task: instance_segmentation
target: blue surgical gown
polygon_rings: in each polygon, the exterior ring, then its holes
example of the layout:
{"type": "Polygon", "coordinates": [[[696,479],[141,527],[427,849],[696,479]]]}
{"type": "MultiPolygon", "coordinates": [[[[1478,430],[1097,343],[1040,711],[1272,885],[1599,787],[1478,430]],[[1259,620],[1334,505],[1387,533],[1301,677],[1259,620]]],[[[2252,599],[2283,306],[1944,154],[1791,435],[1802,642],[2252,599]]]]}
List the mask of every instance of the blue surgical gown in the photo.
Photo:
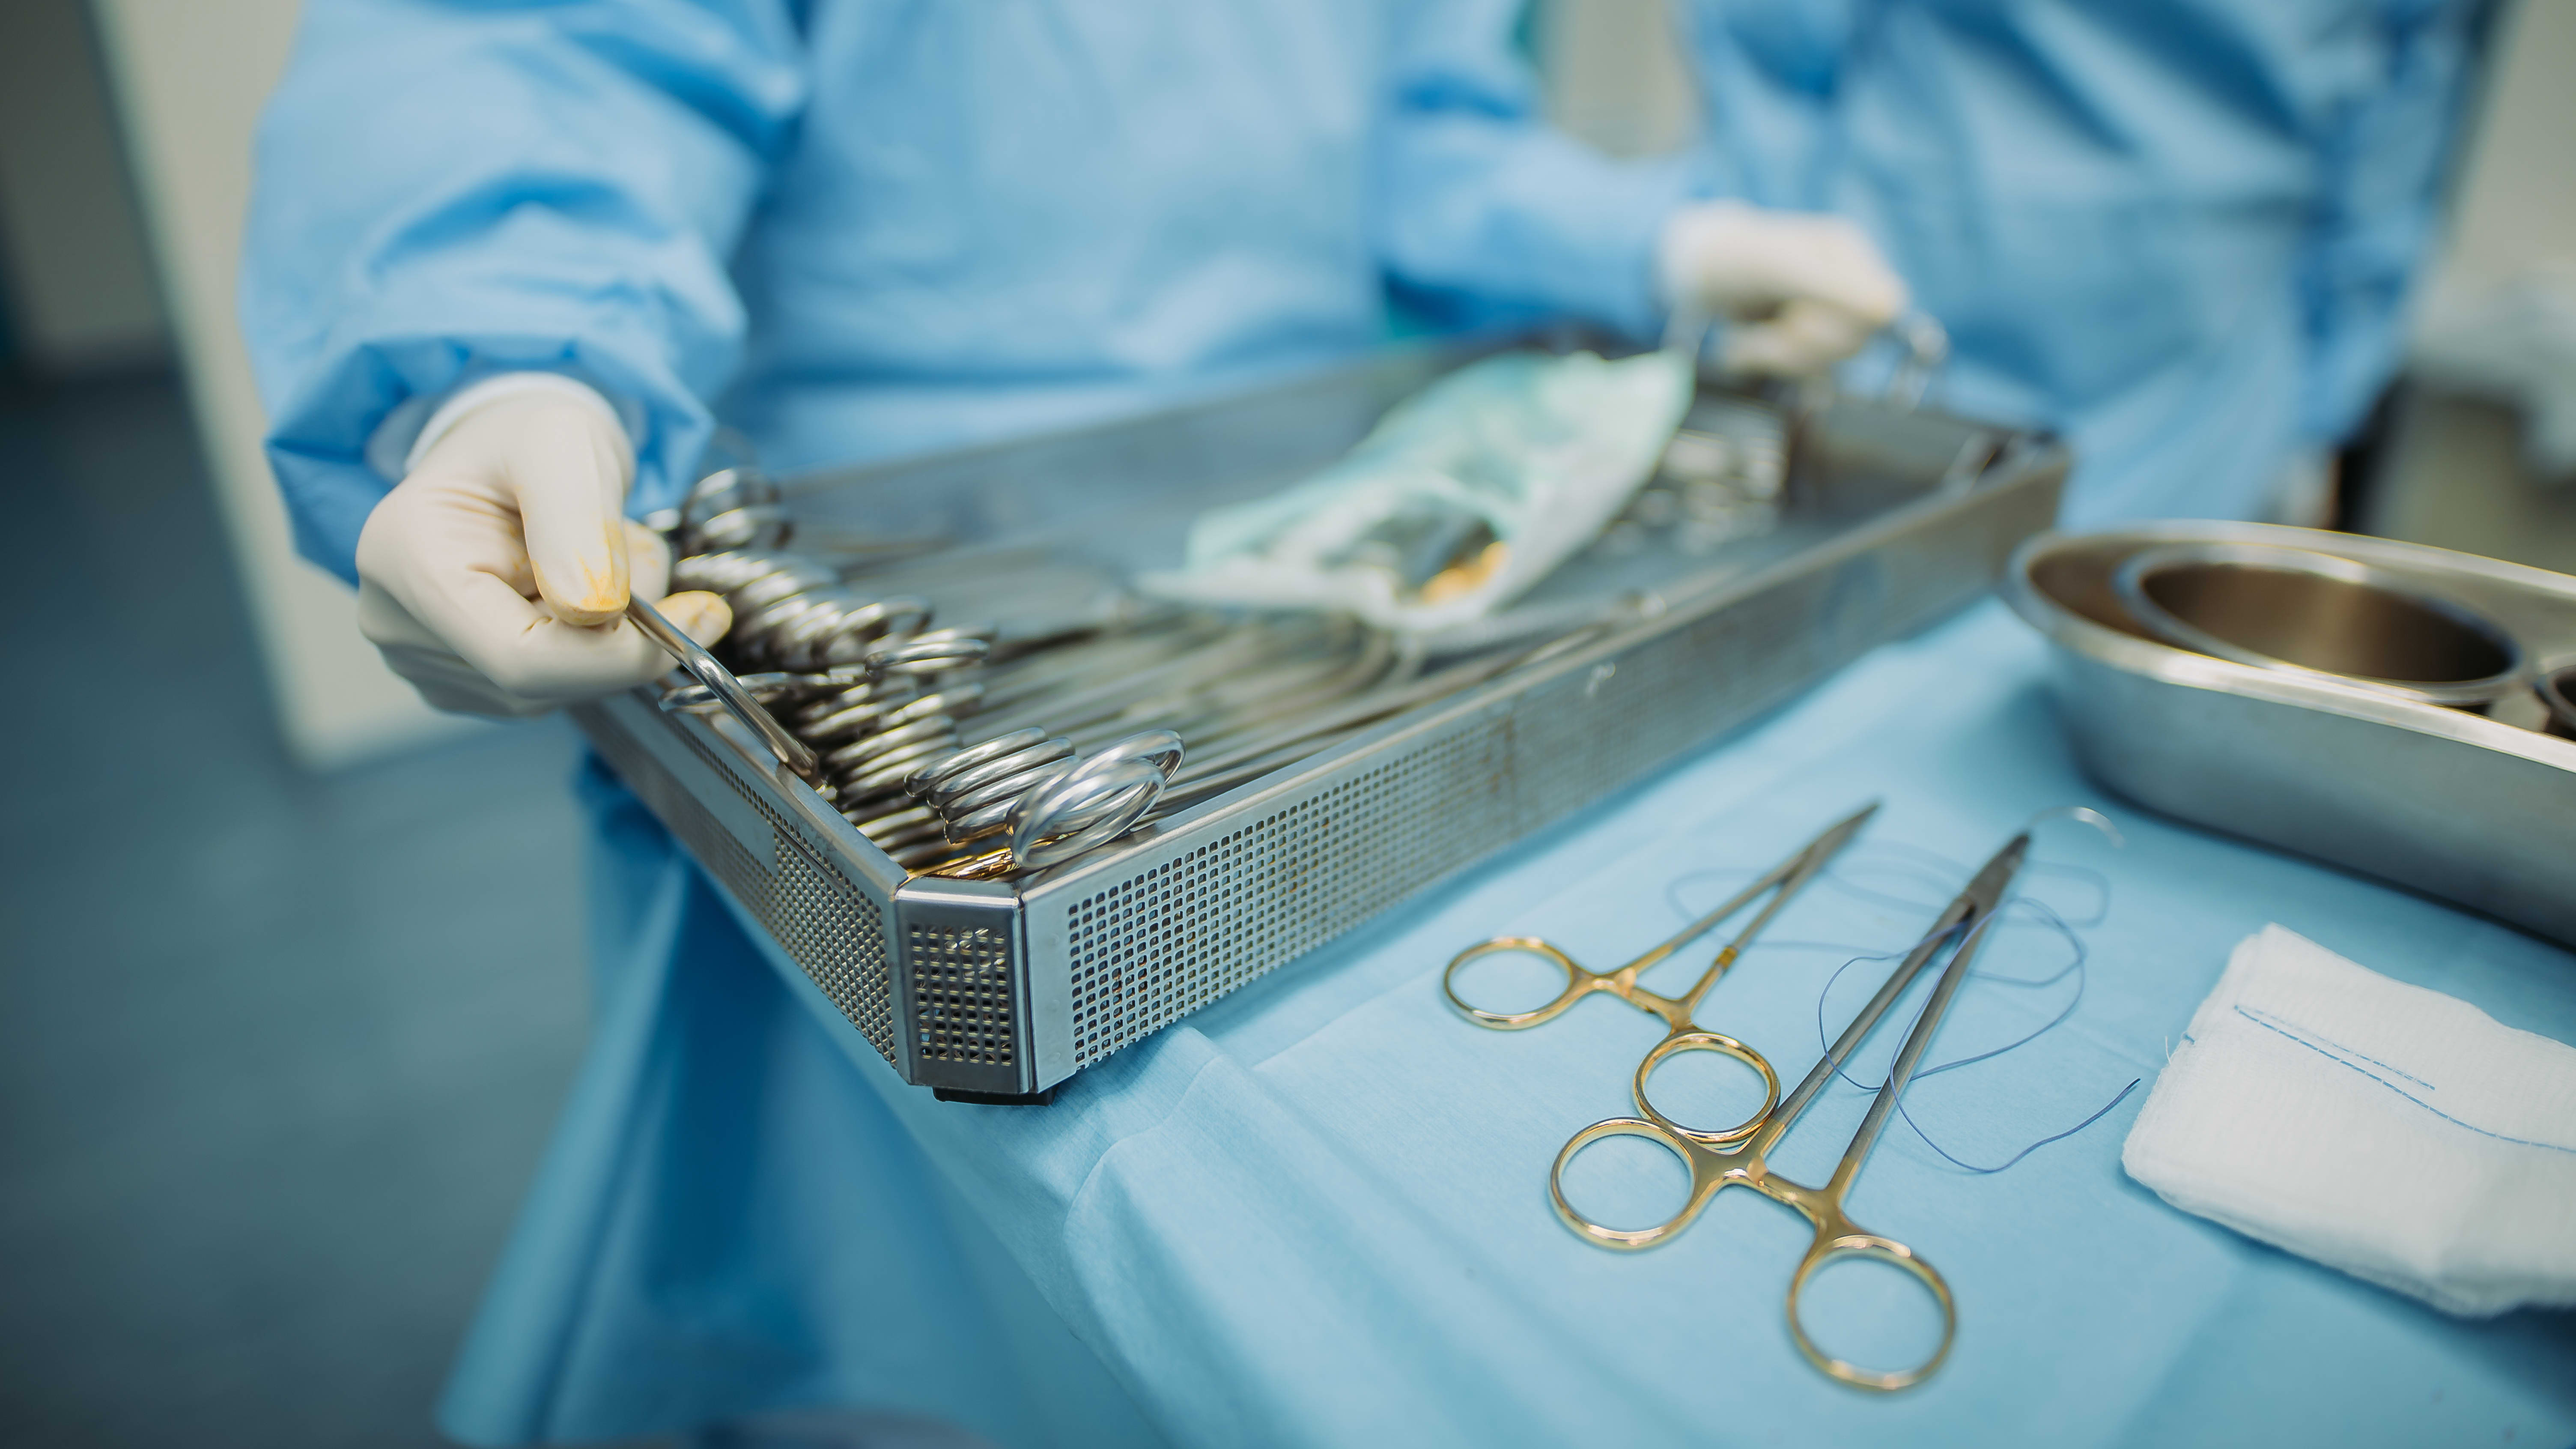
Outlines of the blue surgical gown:
{"type": "MultiPolygon", "coordinates": [[[[314,0],[261,131],[241,309],[272,426],[268,447],[305,554],[347,578],[360,525],[391,482],[368,458],[386,419],[490,373],[535,367],[584,377],[626,409],[639,446],[638,511],[673,501],[722,413],[778,468],[919,450],[1100,417],[1354,353],[1389,335],[1391,286],[1452,309],[1529,308],[1647,332],[1652,236],[1694,181],[1688,159],[1610,166],[1542,126],[1516,39],[1517,0],[852,0],[526,4],[314,0]]],[[[597,1025],[591,1053],[444,1401],[443,1423],[469,1442],[653,1435],[788,1403],[860,1403],[956,1418],[1012,1445],[1147,1432],[954,1201],[868,1088],[786,994],[697,871],[626,792],[594,768],[584,792],[597,825],[597,1025]]]]}
{"type": "Polygon", "coordinates": [[[2439,223],[2444,178],[2480,47],[2488,7],[2452,0],[2065,0],[1688,0],[1689,33],[1703,89],[1714,190],[1766,206],[1841,211],[1865,226],[1956,346],[1943,400],[1971,415],[2044,423],[2069,433],[2079,460],[2063,518],[2076,527],[2150,516],[2255,517],[2285,462],[2301,450],[2333,447],[2354,429],[2395,367],[2409,291],[2439,223]]]}
{"type": "Polygon", "coordinates": [[[1637,334],[1652,330],[1651,239],[1696,177],[1687,157],[1610,166],[1537,121],[1535,84],[1514,43],[1520,0],[987,0],[967,7],[933,0],[641,0],[547,5],[315,0],[262,128],[240,305],[271,421],[269,450],[307,557],[350,577],[356,532],[391,481],[367,465],[367,441],[396,409],[498,371],[537,368],[580,375],[630,410],[640,458],[636,511],[670,502],[701,457],[718,403],[776,469],[917,451],[1096,418],[1355,352],[1389,335],[1389,284],[1423,297],[1573,314],[1637,334]]]}

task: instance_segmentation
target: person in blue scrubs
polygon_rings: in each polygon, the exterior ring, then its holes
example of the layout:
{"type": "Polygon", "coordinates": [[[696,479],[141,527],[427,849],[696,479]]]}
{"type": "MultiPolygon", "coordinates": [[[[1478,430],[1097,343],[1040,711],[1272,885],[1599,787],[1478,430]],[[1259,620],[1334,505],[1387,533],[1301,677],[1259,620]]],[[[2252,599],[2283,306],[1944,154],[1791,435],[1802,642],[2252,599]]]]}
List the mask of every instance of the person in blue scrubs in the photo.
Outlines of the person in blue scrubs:
{"type": "MultiPolygon", "coordinates": [[[[650,678],[663,661],[618,615],[629,592],[660,596],[668,558],[653,535],[616,521],[675,501],[722,415],[781,469],[937,448],[1127,412],[1349,356],[1392,335],[1388,284],[1477,306],[1573,315],[1649,338],[1669,300],[1734,316],[1721,355],[1749,369],[1804,373],[1848,355],[1915,294],[1958,343],[1946,400],[1963,411],[2060,423],[2085,455],[2069,516],[2256,512],[2286,458],[2342,435],[2385,373],[2474,46],[2476,12],[2449,5],[2191,6],[2096,16],[2083,7],[1703,2],[1693,13],[1712,130],[1705,150],[1614,166],[1547,130],[1512,42],[1517,0],[998,0],[977,4],[655,0],[547,5],[315,0],[262,134],[242,311],[273,424],[269,448],[306,554],[360,585],[361,624],[433,704],[525,714],[650,678]]],[[[1117,1419],[1118,1393],[1045,1312],[853,1067],[798,1007],[651,814],[595,764],[580,786],[596,823],[597,1029],[592,1051],[441,1409],[448,1430],[474,1443],[669,1434],[788,1405],[854,1405],[952,1420],[1014,1445],[1117,1419]]],[[[727,625],[720,600],[666,599],[666,613],[705,638],[727,625]]]]}
{"type": "MultiPolygon", "coordinates": [[[[246,333],[273,421],[268,447],[305,554],[360,585],[361,627],[434,705],[493,714],[526,714],[648,680],[666,665],[621,615],[628,595],[662,596],[668,552],[627,516],[675,502],[723,415],[778,469],[930,449],[1135,410],[1353,355],[1392,336],[1389,283],[1468,306],[1566,314],[1652,337],[1667,296],[1743,316],[1727,346],[1747,366],[1806,371],[1846,355],[1904,304],[1904,288],[1847,221],[1698,207],[1695,158],[1613,165],[1544,127],[1513,36],[1518,0],[989,0],[988,4],[669,0],[554,4],[315,0],[263,127],[242,297],[246,333]]],[[[843,1405],[950,1420],[1014,1445],[1062,1440],[1066,1425],[1116,1424],[1119,1394],[1037,1303],[865,1081],[794,1002],[660,824],[594,762],[580,785],[595,822],[596,1029],[592,1050],[441,1408],[449,1432],[476,1444],[673,1434],[784,1406],[843,1405]]],[[[728,626],[721,600],[684,594],[663,608],[701,638],[728,626]]]]}
{"type": "Polygon", "coordinates": [[[1999,5],[1986,0],[1685,0],[1685,25],[1703,90],[1714,190],[1759,206],[1830,211],[1858,220],[1955,343],[1941,401],[1971,415],[2055,425],[2070,435],[2078,460],[2063,518],[2076,527],[2154,516],[2262,517],[2284,476],[2352,435],[2397,365],[2410,298],[2431,244],[2491,8],[2480,0],[2187,0],[2144,6],[2101,0],[1999,5]]]}

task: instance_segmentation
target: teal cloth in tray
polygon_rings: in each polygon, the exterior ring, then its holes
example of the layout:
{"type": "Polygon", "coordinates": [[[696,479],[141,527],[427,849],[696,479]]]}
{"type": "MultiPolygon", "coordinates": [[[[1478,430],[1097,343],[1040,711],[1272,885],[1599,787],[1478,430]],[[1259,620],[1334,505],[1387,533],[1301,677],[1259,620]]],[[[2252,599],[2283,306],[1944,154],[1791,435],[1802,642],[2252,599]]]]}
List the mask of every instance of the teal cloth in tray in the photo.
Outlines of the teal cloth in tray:
{"type": "MultiPolygon", "coordinates": [[[[740,1315],[796,1373],[749,1378],[695,1406],[740,1409],[749,1399],[890,1397],[965,1419],[1010,1444],[2563,1444],[2576,1440],[2576,1314],[2459,1321],[2167,1208],[2121,1172],[2120,1145],[2145,1087],[2083,1133],[2041,1149],[2007,1173],[1973,1176],[1941,1160],[1899,1122],[1849,1200],[1865,1226],[1913,1245],[1949,1277],[1961,1327],[1949,1364],[1929,1384],[1875,1397],[1834,1385],[1797,1355],[1780,1303],[1807,1231],[1799,1218],[1741,1189],[1666,1248],[1612,1255],[1579,1242],[1553,1217],[1545,1170],[1574,1129],[1629,1110],[1628,1075],[1661,1028],[1644,1013],[1588,1000],[1565,1020],[1521,1035],[1475,1029],[1440,1000],[1438,970],[1468,942],[1504,932],[1547,935],[1598,968],[1639,951],[1703,904],[1873,796],[1886,806],[1851,850],[1709,997],[1703,1023],[1753,1044],[1793,1083],[1817,1055],[1817,994],[1856,946],[1903,946],[1929,914],[1872,901],[1854,885],[1932,901],[2038,810],[2094,803],[2114,815],[2129,848],[2114,852],[2089,831],[2043,830],[2037,859],[2099,870],[2113,884],[2107,919],[2088,931],[2091,987],[2076,1015],[2053,1033],[1997,1060],[1920,1080],[1906,1100],[1914,1118],[1972,1163],[2079,1122],[2132,1078],[2147,1077],[2223,968],[2231,944],[2274,920],[2384,974],[2457,995],[2510,1025],[2576,1041],[2576,961],[2554,946],[2380,884],[2181,826],[2115,799],[2076,770],[2045,691],[2043,645],[1991,604],[1913,641],[1881,649],[1810,697],[1367,929],[1086,1071],[1047,1109],[958,1107],[903,1086],[858,1041],[858,1065],[836,1071],[772,1071],[744,1118],[771,1147],[755,1176],[808,1215],[833,1194],[880,1224],[906,1216],[935,1229],[812,1248],[783,1264],[748,1266],[726,1235],[769,1220],[757,1209],[657,1235],[632,1225],[669,1211],[670,1189],[562,1164],[613,1156],[671,1128],[690,1089],[620,1092],[577,1100],[448,1403],[450,1424],[496,1436],[555,1394],[556,1430],[605,1422],[561,1409],[564,1382],[514,1388],[494,1365],[529,1345],[582,1340],[606,1361],[650,1367],[617,1284],[717,1283],[733,1295],[766,1271],[767,1313],[740,1315]],[[989,1364],[1030,1384],[1029,1374],[1107,1377],[1115,1389],[1089,1400],[1028,1388],[1020,1401],[886,1368],[926,1339],[1009,1340],[989,1364]],[[1027,1297],[940,1258],[997,1239],[1098,1365],[1049,1323],[1053,1367],[1033,1367],[1027,1297]],[[858,1302],[835,1253],[908,1261],[912,1287],[883,1270],[858,1302]],[[1952,861],[1956,874],[1933,882],[1915,851],[1952,861]]],[[[2064,1002],[2056,990],[1971,983],[1932,1048],[1935,1062],[2023,1035],[2064,1002]]],[[[1838,1084],[1823,1096],[1774,1163],[1793,1178],[1820,1182],[1867,1102],[1838,1084]]],[[[2063,958],[2044,931],[2000,933],[1981,967],[2043,977],[2063,958]]],[[[2041,868],[2023,877],[2030,893],[2081,916],[2092,897],[2084,880],[2041,868]]],[[[1611,1198],[1657,1186],[1652,1160],[1619,1159],[1587,1178],[1611,1198]]],[[[828,1037],[804,1024],[772,1030],[764,1059],[830,1057],[828,1037]]],[[[1863,964],[1832,995],[1837,1028],[1884,968],[1863,964]]],[[[1883,1070],[1897,1033],[1882,1031],[1855,1076],[1883,1070]]],[[[1653,979],[1676,990],[1707,947],[1653,979]]]]}

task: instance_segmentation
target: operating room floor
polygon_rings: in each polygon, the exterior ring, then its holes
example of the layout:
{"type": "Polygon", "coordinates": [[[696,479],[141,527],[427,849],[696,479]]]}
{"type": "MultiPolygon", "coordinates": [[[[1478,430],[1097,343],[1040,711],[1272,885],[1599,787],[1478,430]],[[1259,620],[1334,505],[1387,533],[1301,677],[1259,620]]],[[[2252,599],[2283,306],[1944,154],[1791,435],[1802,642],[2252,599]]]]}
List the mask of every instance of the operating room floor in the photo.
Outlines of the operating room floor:
{"type": "Polygon", "coordinates": [[[579,1056],[584,1029],[578,821],[566,787],[577,744],[560,722],[487,730],[430,752],[321,777],[299,771],[280,750],[181,393],[161,376],[47,389],[0,385],[0,469],[18,550],[0,582],[11,690],[0,880],[0,1443],[53,1445],[435,1445],[430,1405],[579,1056]]]}

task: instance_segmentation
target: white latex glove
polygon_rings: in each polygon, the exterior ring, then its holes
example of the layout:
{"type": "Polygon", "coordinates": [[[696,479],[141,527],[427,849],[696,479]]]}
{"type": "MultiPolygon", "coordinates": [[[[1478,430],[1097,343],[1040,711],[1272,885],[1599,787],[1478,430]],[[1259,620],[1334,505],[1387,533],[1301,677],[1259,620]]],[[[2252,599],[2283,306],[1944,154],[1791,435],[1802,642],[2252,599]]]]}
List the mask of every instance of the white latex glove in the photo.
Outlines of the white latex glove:
{"type": "Polygon", "coordinates": [[[1720,361],[1728,371],[1795,376],[1816,373],[1857,352],[1873,334],[1896,319],[1908,304],[1908,291],[1870,239],[1854,224],[1839,216],[1762,209],[1725,199],[1680,208],[1665,224],[1658,243],[1657,277],[1665,303],[1727,320],[1720,361]]]}
{"type": "Polygon", "coordinates": [[[621,514],[635,467],[631,447],[608,409],[558,391],[521,391],[474,408],[443,431],[371,513],[357,545],[360,627],[392,667],[439,709],[502,716],[529,715],[648,682],[674,667],[668,655],[624,617],[631,587],[701,643],[713,643],[731,625],[730,609],[713,593],[690,592],[663,598],[671,560],[662,538],[621,514]]]}

